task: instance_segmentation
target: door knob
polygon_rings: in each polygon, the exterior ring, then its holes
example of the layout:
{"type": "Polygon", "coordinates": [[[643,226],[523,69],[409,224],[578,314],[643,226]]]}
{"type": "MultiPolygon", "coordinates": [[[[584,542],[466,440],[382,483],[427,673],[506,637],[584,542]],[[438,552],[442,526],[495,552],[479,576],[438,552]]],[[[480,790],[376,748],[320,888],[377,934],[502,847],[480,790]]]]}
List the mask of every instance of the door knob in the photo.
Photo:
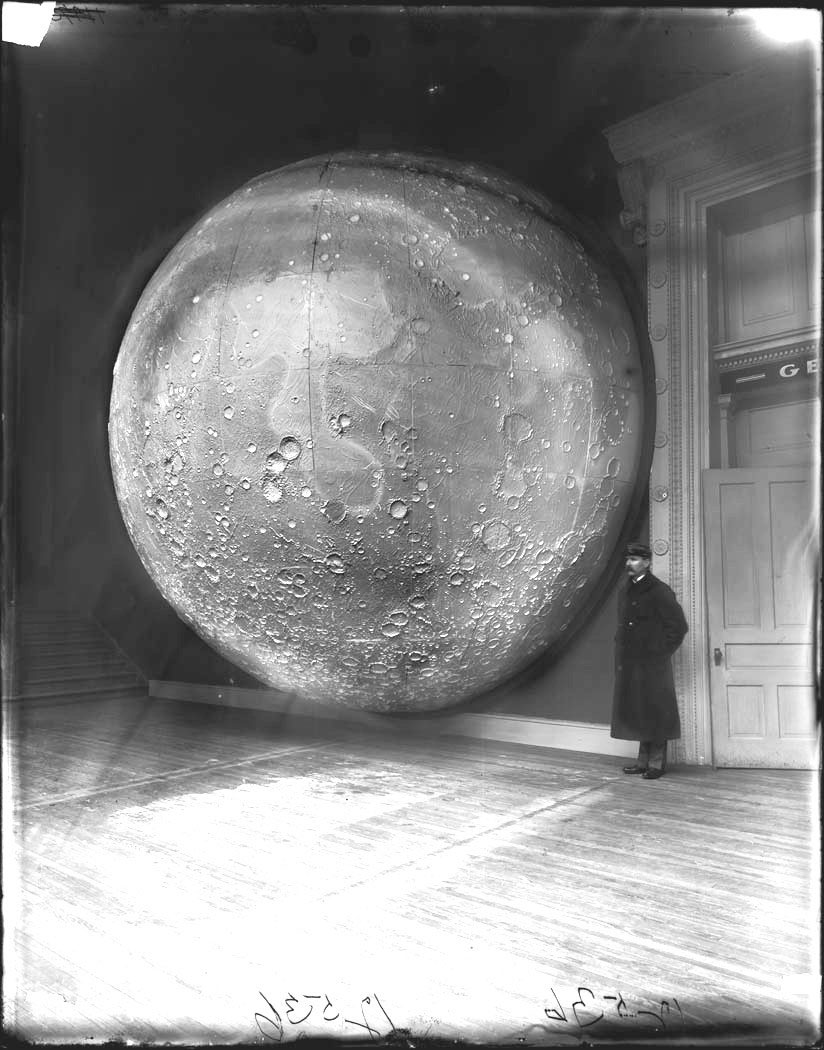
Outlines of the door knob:
{"type": "Polygon", "coordinates": [[[723,658],[722,652],[720,648],[716,647],[714,650],[714,660],[715,666],[721,666],[723,658]]]}

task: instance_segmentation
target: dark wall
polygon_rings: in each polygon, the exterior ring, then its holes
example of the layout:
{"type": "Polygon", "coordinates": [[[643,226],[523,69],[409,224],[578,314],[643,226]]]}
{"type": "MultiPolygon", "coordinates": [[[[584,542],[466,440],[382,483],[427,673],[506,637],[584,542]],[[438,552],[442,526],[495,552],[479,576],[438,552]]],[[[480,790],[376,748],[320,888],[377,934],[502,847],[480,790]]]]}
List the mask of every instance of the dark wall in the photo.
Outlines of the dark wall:
{"type": "MultiPolygon", "coordinates": [[[[301,158],[339,148],[425,149],[498,166],[542,191],[602,230],[635,262],[638,282],[640,257],[616,222],[622,204],[602,129],[643,104],[639,86],[625,77],[635,38],[623,16],[435,12],[296,8],[157,10],[103,8],[90,18],[57,21],[40,48],[4,51],[13,91],[7,103],[19,117],[16,139],[22,183],[19,318],[15,347],[19,375],[15,480],[18,575],[22,600],[57,600],[96,614],[149,676],[241,683],[249,680],[201,644],[162,601],[129,543],[117,506],[108,463],[107,418],[112,368],[132,309],[154,268],[199,215],[251,177],[301,158]],[[618,64],[621,39],[628,50],[618,64]]],[[[609,602],[578,635],[571,649],[539,678],[493,698],[496,709],[596,721],[608,719],[613,608],[609,602]]]]}

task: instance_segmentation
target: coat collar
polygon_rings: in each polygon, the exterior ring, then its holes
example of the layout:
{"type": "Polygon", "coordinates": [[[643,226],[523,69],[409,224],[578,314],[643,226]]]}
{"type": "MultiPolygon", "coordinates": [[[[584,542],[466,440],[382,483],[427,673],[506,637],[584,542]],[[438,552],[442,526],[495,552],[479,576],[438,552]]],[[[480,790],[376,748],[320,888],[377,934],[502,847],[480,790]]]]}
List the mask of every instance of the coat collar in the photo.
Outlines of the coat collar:
{"type": "Polygon", "coordinates": [[[652,572],[648,570],[644,577],[636,583],[628,578],[626,585],[628,591],[643,593],[649,590],[657,581],[652,572]]]}

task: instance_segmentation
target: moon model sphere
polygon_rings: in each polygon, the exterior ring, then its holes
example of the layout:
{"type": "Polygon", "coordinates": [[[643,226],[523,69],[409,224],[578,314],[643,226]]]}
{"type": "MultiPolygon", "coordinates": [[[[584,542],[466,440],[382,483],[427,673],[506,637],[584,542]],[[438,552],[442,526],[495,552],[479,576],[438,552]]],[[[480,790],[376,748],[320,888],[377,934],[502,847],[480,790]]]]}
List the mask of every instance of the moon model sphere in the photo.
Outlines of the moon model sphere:
{"type": "Polygon", "coordinates": [[[184,621],[227,658],[264,682],[321,701],[389,713],[447,708],[506,680],[559,640],[599,586],[632,504],[642,452],[643,384],[639,346],[627,302],[607,266],[584,247],[567,215],[525,187],[479,167],[401,154],[338,154],[298,163],[255,179],[214,208],[177,244],[150,281],[135,310],[115,366],[109,427],[112,468],[118,500],[133,544],[160,591],[184,621]]]}

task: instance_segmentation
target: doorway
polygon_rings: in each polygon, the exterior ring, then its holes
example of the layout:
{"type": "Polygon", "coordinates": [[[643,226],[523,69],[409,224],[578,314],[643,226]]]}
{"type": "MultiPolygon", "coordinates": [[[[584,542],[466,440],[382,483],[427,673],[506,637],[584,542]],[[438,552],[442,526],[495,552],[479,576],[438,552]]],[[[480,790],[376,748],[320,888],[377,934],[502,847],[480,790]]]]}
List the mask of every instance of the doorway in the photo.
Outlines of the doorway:
{"type": "Polygon", "coordinates": [[[709,466],[702,478],[710,712],[714,765],[743,767],[816,768],[819,761],[816,710],[818,580],[820,576],[818,496],[815,474],[819,403],[818,386],[820,304],[818,242],[821,214],[810,175],[773,183],[713,207],[708,214],[708,312],[711,365],[710,391],[715,398],[709,466]]]}
{"type": "Polygon", "coordinates": [[[816,659],[815,630],[818,596],[818,519],[813,481],[809,469],[801,468],[706,470],[703,480],[713,753],[714,763],[720,766],[789,768],[817,768],[818,762],[815,696],[816,659]]]}

